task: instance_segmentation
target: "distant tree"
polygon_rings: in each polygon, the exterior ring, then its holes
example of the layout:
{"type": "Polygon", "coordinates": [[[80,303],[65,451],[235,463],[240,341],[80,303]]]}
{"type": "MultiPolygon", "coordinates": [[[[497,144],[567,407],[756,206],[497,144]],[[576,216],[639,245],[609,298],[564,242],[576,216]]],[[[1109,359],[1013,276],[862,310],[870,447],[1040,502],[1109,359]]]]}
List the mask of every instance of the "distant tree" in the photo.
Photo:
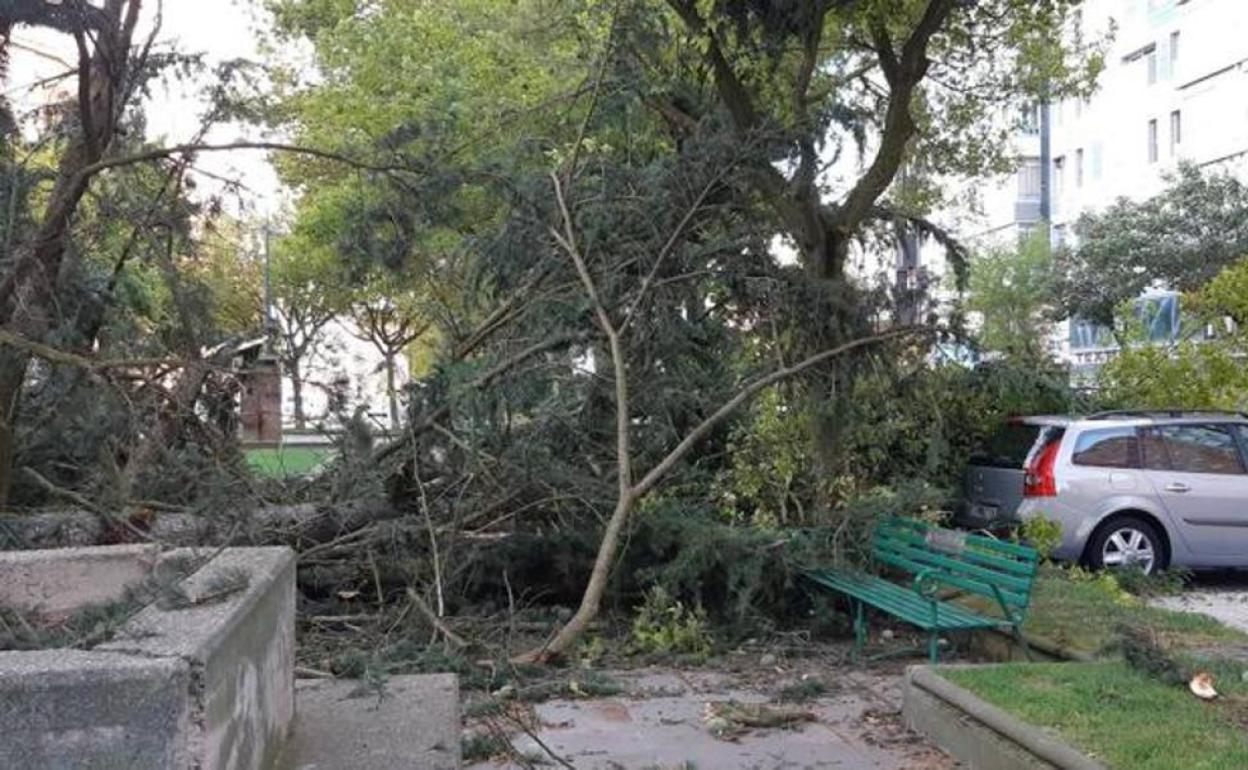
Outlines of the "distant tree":
{"type": "Polygon", "coordinates": [[[1167,188],[1157,195],[1141,202],[1122,198],[1101,212],[1082,215],[1074,225],[1075,245],[1056,254],[1056,305],[1062,315],[1083,318],[1113,329],[1115,312],[1124,301],[1132,300],[1154,285],[1179,291],[1194,291],[1248,252],[1248,188],[1229,174],[1204,172],[1189,163],[1167,176],[1167,188]]]}
{"type": "Polygon", "coordinates": [[[970,268],[968,309],[982,316],[977,338],[984,348],[1016,357],[1038,360],[1045,356],[1050,323],[1045,315],[1052,303],[1053,280],[1053,260],[1048,241],[1042,232],[1035,231],[1012,248],[994,248],[972,258],[970,268]]]}
{"type": "Polygon", "coordinates": [[[354,292],[349,311],[359,338],[372,344],[381,356],[386,382],[390,429],[397,429],[402,423],[397,377],[399,360],[413,344],[429,333],[433,326],[424,309],[422,298],[412,286],[404,284],[399,276],[391,272],[374,274],[366,284],[354,292]]]}
{"type": "Polygon", "coordinates": [[[1118,326],[1125,345],[1118,355],[1102,367],[1099,373],[1099,383],[1110,401],[1137,408],[1248,409],[1248,368],[1245,364],[1245,355],[1248,351],[1248,259],[1242,259],[1220,272],[1208,283],[1183,297],[1185,317],[1180,338],[1170,344],[1146,340],[1144,330],[1130,320],[1129,314],[1120,312],[1118,326]]]}
{"type": "Polygon", "coordinates": [[[347,301],[333,254],[309,244],[296,237],[278,240],[274,246],[271,277],[277,353],[284,373],[291,382],[295,424],[297,428],[305,428],[307,423],[304,392],[309,362],[317,355],[323,343],[325,327],[347,310],[347,301]]]}

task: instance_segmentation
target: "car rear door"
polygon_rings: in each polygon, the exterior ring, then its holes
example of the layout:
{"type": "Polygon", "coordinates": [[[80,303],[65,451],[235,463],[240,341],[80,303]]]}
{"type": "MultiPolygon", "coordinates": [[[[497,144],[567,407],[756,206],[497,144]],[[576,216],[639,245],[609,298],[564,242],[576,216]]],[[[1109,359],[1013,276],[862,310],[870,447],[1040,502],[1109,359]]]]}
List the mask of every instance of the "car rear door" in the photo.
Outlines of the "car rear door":
{"type": "Polygon", "coordinates": [[[1145,471],[1188,547],[1199,562],[1230,566],[1248,563],[1248,470],[1236,426],[1215,423],[1197,424],[1158,425],[1144,430],[1141,443],[1145,471]]]}
{"type": "Polygon", "coordinates": [[[1015,521],[1018,508],[1022,500],[1027,461],[1037,448],[1062,432],[1062,425],[1038,422],[1033,419],[1010,419],[988,439],[981,451],[972,457],[963,480],[964,503],[960,523],[973,527],[990,527],[1015,521]]]}

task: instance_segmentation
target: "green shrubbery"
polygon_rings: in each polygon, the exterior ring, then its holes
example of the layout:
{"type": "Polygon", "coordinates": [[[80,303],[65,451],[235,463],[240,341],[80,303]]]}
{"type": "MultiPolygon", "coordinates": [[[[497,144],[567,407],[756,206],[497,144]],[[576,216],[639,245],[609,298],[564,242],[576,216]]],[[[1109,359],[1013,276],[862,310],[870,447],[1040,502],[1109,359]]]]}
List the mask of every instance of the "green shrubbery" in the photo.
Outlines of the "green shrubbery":
{"type": "Polygon", "coordinates": [[[655,586],[645,593],[645,602],[639,606],[631,627],[632,645],[637,652],[645,653],[706,655],[711,650],[712,638],[705,611],[701,606],[689,607],[674,598],[661,586],[655,586]]]}

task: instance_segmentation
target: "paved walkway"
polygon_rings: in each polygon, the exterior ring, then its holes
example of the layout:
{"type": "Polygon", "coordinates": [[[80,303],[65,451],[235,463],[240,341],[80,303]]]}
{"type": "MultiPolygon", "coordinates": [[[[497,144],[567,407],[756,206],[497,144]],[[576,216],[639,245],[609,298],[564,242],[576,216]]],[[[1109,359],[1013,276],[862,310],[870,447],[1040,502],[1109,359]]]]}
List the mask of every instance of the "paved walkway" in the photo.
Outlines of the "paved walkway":
{"type": "MultiPolygon", "coordinates": [[[[729,740],[714,737],[703,722],[708,702],[766,703],[777,688],[800,677],[800,671],[785,668],[746,675],[703,671],[687,672],[657,669],[610,674],[626,686],[627,694],[614,698],[552,701],[536,705],[536,738],[578,770],[616,770],[712,768],[719,770],[829,768],[841,770],[945,770],[957,764],[900,725],[900,672],[885,675],[842,669],[820,675],[830,690],[823,696],[799,707],[811,711],[817,719],[796,729],[758,729],[729,740]]],[[[533,757],[545,752],[535,739],[521,735],[513,740],[516,749],[533,757]]],[[[472,768],[497,768],[501,765],[479,764],[472,768]]]]}
{"type": "Polygon", "coordinates": [[[1197,573],[1191,590],[1182,594],[1154,599],[1151,603],[1155,606],[1176,610],[1202,613],[1213,617],[1231,627],[1248,633],[1248,572],[1225,572],[1197,573]]]}

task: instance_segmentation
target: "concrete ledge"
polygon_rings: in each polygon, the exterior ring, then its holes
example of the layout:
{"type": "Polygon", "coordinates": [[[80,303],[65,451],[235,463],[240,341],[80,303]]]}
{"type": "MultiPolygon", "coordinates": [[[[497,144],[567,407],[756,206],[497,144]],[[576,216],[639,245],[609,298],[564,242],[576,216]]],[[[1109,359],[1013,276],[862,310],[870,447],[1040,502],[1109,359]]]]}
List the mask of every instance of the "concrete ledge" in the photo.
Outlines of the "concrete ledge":
{"type": "Polygon", "coordinates": [[[0,652],[0,768],[97,768],[101,770],[160,770],[190,766],[183,739],[190,725],[186,693],[191,681],[190,666],[177,659],[145,659],[110,653],[74,650],[51,650],[24,652],[0,652]]]}
{"type": "Polygon", "coordinates": [[[926,666],[913,666],[907,670],[904,687],[903,718],[908,727],[925,735],[943,749],[974,770],[1105,770],[1104,766],[1060,740],[1022,721],[940,676],[937,669],[926,666]]]}
{"type": "MultiPolygon", "coordinates": [[[[68,649],[0,652],[0,768],[106,768],[225,770],[259,770],[272,765],[287,739],[294,716],[293,658],[294,654],[295,569],[294,553],[285,548],[233,548],[194,554],[207,562],[178,584],[190,604],[179,610],[150,605],[127,621],[114,639],[91,650],[68,649]],[[224,576],[233,578],[238,591],[218,593],[224,576]]],[[[186,551],[161,554],[146,548],[74,549],[4,555],[0,560],[0,586],[6,585],[11,574],[26,577],[21,590],[32,599],[58,592],[114,600],[129,583],[145,578],[160,559],[189,555],[186,551]],[[79,552],[85,552],[83,566],[73,566],[79,552]],[[60,571],[44,569],[47,564],[60,565],[60,571]],[[72,578],[87,585],[67,584],[72,578]]],[[[48,602],[32,602],[46,613],[48,602]]]]}
{"type": "Polygon", "coordinates": [[[0,604],[34,610],[50,618],[62,618],[84,605],[101,603],[119,598],[127,587],[144,580],[159,558],[159,547],[154,545],[130,545],[30,551],[0,552],[0,604]]]}
{"type": "Polygon", "coordinates": [[[182,583],[192,601],[211,587],[215,579],[235,571],[249,576],[246,589],[223,600],[170,611],[151,605],[130,620],[117,638],[99,649],[149,657],[175,658],[188,662],[196,679],[190,695],[202,732],[195,737],[198,768],[262,768],[272,763],[286,740],[294,714],[294,675],[295,558],[290,548],[227,548],[182,583]]]}

